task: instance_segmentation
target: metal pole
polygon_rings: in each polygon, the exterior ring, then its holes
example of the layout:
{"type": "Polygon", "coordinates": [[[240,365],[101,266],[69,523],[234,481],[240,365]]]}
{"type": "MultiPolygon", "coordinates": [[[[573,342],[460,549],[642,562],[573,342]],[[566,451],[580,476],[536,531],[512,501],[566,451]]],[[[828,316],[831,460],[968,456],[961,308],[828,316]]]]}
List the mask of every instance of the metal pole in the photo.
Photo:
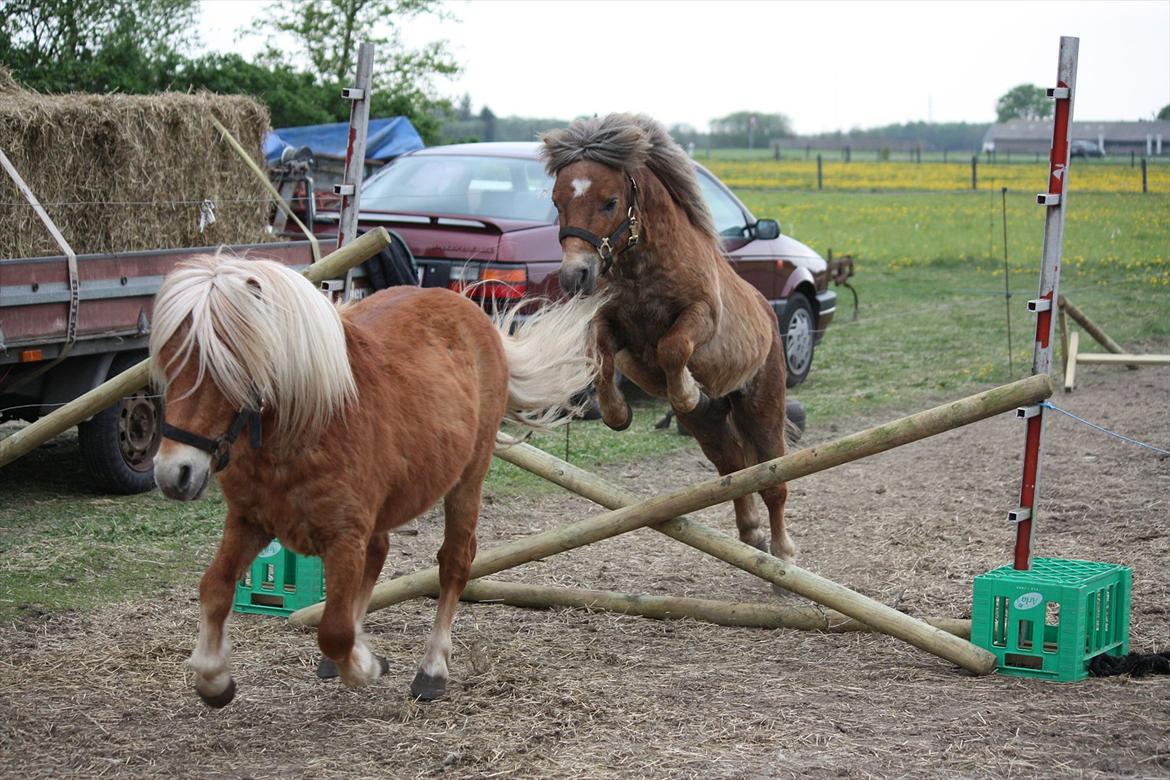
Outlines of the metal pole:
{"type": "MultiPolygon", "coordinates": [[[[1079,46],[1079,39],[1075,37],[1061,37],[1056,88],[1047,91],[1055,101],[1055,112],[1050,160],[1050,171],[1047,192],[1037,197],[1038,203],[1046,208],[1039,295],[1027,305],[1036,315],[1036,325],[1032,375],[1048,375],[1051,366],[1052,344],[1056,319],[1061,258],[1067,198],[1069,151],[1079,46]]],[[[1011,516],[1016,522],[1016,540],[1014,552],[1014,568],[1027,571],[1030,565],[1044,441],[1044,407],[1038,406],[1032,409],[1026,419],[1026,438],[1019,507],[1011,516]]]]}
{"type": "Polygon", "coordinates": [[[823,188],[822,156],[822,155],[818,153],[817,158],[817,188],[820,192],[823,188]]]}
{"type": "MultiPolygon", "coordinates": [[[[360,205],[360,189],[364,177],[374,54],[374,45],[364,41],[359,47],[354,88],[342,89],[342,97],[351,101],[351,108],[347,147],[342,183],[334,186],[334,190],[341,200],[337,248],[353,241],[357,235],[360,205]]],[[[347,272],[343,297],[347,300],[351,297],[353,274],[352,270],[347,272]]]]}
{"type": "Polygon", "coordinates": [[[1008,258],[1008,233],[1006,211],[1006,201],[1007,187],[1002,187],[1001,191],[1002,207],[1003,244],[1006,318],[1009,365],[1009,379],[1014,379],[1014,369],[1011,324],[1011,305],[1010,272],[1008,258]]]}

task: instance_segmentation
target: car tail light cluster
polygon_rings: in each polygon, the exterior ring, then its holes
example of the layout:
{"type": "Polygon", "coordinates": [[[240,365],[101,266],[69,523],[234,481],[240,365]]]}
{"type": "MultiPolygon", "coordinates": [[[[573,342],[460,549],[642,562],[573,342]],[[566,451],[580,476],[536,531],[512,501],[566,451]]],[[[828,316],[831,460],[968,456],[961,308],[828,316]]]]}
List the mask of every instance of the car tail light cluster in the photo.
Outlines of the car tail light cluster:
{"type": "Polygon", "coordinates": [[[527,270],[523,267],[483,265],[472,263],[452,266],[448,288],[456,292],[465,293],[478,300],[518,300],[527,296],[528,290],[527,270]]]}

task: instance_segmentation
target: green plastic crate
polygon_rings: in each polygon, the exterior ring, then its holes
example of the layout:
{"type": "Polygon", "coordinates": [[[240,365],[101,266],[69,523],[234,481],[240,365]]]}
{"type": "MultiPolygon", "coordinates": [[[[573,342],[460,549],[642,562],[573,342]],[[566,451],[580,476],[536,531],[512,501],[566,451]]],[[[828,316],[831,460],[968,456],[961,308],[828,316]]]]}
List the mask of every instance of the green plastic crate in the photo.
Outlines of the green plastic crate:
{"type": "Polygon", "coordinates": [[[1131,593],[1131,569],[1125,566],[1086,561],[1036,557],[1030,570],[1022,571],[1006,566],[975,577],[972,622],[972,642],[996,655],[999,674],[1041,678],[1064,682],[1087,678],[1089,661],[1102,653],[1117,656],[1128,654],[1131,593]]]}
{"type": "Polygon", "coordinates": [[[259,554],[242,580],[237,582],[234,606],[235,612],[286,616],[297,610],[320,602],[324,597],[324,582],[322,562],[318,557],[300,556],[285,548],[275,539],[259,554]]]}

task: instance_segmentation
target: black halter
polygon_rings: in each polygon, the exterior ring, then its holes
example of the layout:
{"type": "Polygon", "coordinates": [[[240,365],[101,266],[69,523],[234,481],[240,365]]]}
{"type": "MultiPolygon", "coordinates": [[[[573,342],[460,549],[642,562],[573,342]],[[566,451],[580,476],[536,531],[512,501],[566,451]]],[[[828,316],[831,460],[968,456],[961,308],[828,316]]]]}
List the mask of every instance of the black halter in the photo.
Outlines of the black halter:
{"type": "Polygon", "coordinates": [[[230,447],[239,436],[245,426],[249,427],[251,448],[256,449],[262,446],[261,414],[263,405],[256,403],[241,408],[224,434],[212,439],[175,427],[164,421],[162,428],[162,436],[196,448],[211,454],[213,458],[213,471],[218,472],[226,468],[230,460],[230,447]]]}
{"type": "Polygon", "coordinates": [[[639,227],[635,212],[637,192],[637,186],[632,177],[628,177],[631,186],[627,216],[608,237],[600,237],[584,229],[570,226],[560,229],[559,240],[563,241],[566,237],[575,237],[583,239],[596,248],[601,260],[600,275],[604,275],[609,271],[616,256],[637,245],[639,241],[639,227]],[[620,250],[615,250],[616,244],[628,229],[629,236],[624,246],[620,250]]]}

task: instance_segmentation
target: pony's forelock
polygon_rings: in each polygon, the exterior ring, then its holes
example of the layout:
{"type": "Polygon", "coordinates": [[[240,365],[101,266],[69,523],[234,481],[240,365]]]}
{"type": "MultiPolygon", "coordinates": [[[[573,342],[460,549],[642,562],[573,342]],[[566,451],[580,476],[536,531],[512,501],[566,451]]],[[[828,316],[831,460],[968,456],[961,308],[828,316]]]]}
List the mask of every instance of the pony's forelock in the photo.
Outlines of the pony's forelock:
{"type": "Polygon", "coordinates": [[[195,388],[210,378],[232,406],[243,407],[254,403],[257,395],[276,416],[275,437],[286,443],[312,438],[358,394],[349,362],[343,325],[336,308],[301,275],[277,262],[220,255],[202,255],[188,259],[166,278],[156,300],[150,344],[152,376],[161,389],[195,357],[197,361],[195,388]],[[160,358],[163,347],[177,338],[173,357],[165,365],[160,358]]]}
{"type": "Polygon", "coordinates": [[[540,154],[549,175],[555,177],[564,167],[583,160],[593,161],[632,176],[639,168],[646,167],[660,180],[672,198],[686,213],[691,223],[702,232],[713,239],[717,237],[714,221],[704,200],[692,160],[660,123],[648,116],[616,113],[600,118],[577,119],[566,128],[549,131],[541,136],[542,145],[540,154]]]}

